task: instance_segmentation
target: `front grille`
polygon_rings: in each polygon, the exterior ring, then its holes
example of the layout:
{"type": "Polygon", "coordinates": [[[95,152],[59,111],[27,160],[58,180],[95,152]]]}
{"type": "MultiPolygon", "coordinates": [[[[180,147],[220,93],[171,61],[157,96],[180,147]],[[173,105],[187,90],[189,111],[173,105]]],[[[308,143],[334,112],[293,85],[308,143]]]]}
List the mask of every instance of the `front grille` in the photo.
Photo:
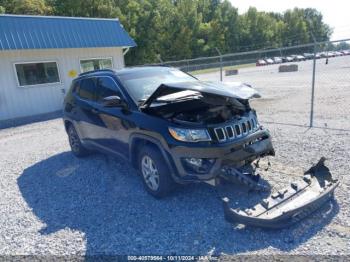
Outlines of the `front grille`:
{"type": "Polygon", "coordinates": [[[228,139],[233,139],[235,135],[234,132],[233,127],[231,126],[227,126],[225,127],[227,136],[228,139]]]}
{"type": "Polygon", "coordinates": [[[217,138],[219,142],[220,141],[221,143],[221,141],[225,141],[226,139],[225,130],[222,128],[215,128],[214,130],[217,138]]]}
{"type": "Polygon", "coordinates": [[[216,127],[215,126],[214,131],[216,138],[219,142],[222,142],[230,140],[244,136],[256,131],[258,128],[258,124],[256,119],[254,115],[252,115],[248,117],[244,117],[237,121],[231,124],[224,126],[216,127]]]}
{"type": "Polygon", "coordinates": [[[242,135],[242,131],[240,130],[242,130],[240,125],[236,124],[233,126],[235,126],[235,130],[236,134],[235,132],[236,137],[238,137],[242,135]]]}
{"type": "Polygon", "coordinates": [[[243,134],[246,134],[248,131],[246,127],[246,123],[244,121],[243,123],[242,121],[241,126],[242,124],[243,134]]]}

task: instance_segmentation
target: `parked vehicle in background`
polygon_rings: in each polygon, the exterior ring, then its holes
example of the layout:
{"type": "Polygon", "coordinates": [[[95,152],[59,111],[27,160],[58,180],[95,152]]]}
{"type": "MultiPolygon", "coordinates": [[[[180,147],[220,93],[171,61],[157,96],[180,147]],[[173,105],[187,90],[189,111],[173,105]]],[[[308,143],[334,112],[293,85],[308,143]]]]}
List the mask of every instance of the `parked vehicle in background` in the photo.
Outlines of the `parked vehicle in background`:
{"type": "Polygon", "coordinates": [[[267,65],[266,61],[262,59],[260,59],[256,62],[256,66],[263,66],[267,65]]]}
{"type": "Polygon", "coordinates": [[[269,64],[274,64],[274,63],[273,59],[269,58],[267,58],[264,60],[268,63],[267,64],[271,65],[269,64]]]}
{"type": "Polygon", "coordinates": [[[283,63],[288,62],[292,62],[293,60],[294,59],[290,56],[285,56],[287,57],[282,57],[282,61],[283,63]]]}
{"type": "Polygon", "coordinates": [[[293,57],[293,61],[305,61],[306,60],[304,56],[300,55],[294,55],[293,57]]]}
{"type": "Polygon", "coordinates": [[[294,61],[298,61],[296,59],[296,55],[290,55],[290,56],[293,60],[294,61]]]}
{"type": "Polygon", "coordinates": [[[343,54],[344,55],[350,55],[350,50],[345,50],[341,51],[343,54]]]}
{"type": "Polygon", "coordinates": [[[310,53],[304,53],[303,55],[306,60],[309,60],[314,58],[314,54],[310,53]]]}
{"type": "Polygon", "coordinates": [[[274,57],[273,59],[275,64],[276,63],[277,64],[282,63],[282,58],[280,57],[274,57]]]}
{"type": "Polygon", "coordinates": [[[319,54],[321,58],[326,58],[327,56],[327,52],[320,52],[319,54]]]}

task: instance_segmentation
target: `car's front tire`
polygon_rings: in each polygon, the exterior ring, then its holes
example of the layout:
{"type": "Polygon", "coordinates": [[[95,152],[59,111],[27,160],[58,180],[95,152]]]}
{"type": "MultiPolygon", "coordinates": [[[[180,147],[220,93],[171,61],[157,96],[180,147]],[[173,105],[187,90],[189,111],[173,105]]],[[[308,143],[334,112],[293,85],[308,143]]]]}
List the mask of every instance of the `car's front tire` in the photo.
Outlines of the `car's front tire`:
{"type": "Polygon", "coordinates": [[[144,146],[140,151],[138,159],[138,167],[141,174],[142,179],[145,189],[153,196],[157,198],[163,197],[169,194],[173,190],[175,183],[172,178],[170,172],[169,168],[161,153],[155,148],[151,146],[144,146]]]}
{"type": "Polygon", "coordinates": [[[72,153],[77,157],[83,157],[89,154],[89,152],[82,144],[78,134],[77,133],[73,125],[71,124],[70,124],[67,129],[68,136],[69,142],[71,149],[72,153]]]}

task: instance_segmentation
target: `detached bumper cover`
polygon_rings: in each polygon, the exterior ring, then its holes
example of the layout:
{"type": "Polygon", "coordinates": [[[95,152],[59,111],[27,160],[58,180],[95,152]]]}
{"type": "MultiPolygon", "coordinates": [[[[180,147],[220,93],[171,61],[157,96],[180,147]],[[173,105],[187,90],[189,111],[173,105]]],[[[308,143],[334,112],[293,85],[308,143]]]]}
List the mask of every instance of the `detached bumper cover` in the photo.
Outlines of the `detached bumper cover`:
{"type": "Polygon", "coordinates": [[[332,178],[328,168],[324,166],[324,158],[322,158],[319,163],[310,169],[301,181],[295,182],[288,187],[273,194],[252,208],[243,210],[229,208],[229,198],[223,198],[223,202],[225,219],[231,223],[243,224],[251,226],[270,228],[280,228],[289,226],[304,218],[319,208],[328,200],[333,197],[334,190],[340,183],[332,178]]]}

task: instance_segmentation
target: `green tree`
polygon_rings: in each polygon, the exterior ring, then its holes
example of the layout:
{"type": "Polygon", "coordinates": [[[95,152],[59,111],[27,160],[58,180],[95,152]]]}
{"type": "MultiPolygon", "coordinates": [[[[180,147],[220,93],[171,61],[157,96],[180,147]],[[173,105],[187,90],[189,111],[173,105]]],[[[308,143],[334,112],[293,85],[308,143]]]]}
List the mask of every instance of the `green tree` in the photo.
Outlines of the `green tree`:
{"type": "Polygon", "coordinates": [[[37,15],[48,15],[52,14],[52,8],[51,6],[47,4],[45,0],[7,0],[0,2],[0,5],[4,7],[7,13],[14,14],[18,14],[37,15]]]}
{"type": "Polygon", "coordinates": [[[332,29],[326,24],[323,22],[323,18],[322,14],[315,9],[309,8],[303,10],[303,17],[307,22],[307,26],[309,31],[313,33],[317,41],[328,41],[332,33],[332,29]]]}
{"type": "Polygon", "coordinates": [[[122,15],[120,9],[113,0],[50,0],[49,2],[53,7],[55,15],[68,16],[93,17],[115,18],[122,15]]]}
{"type": "Polygon", "coordinates": [[[243,45],[241,46],[240,51],[259,49],[269,47],[276,47],[280,45],[283,37],[282,35],[284,26],[283,22],[280,22],[266,12],[258,12],[256,8],[250,7],[247,12],[240,17],[239,21],[240,25],[239,27],[240,41],[243,45]]]}
{"type": "Polygon", "coordinates": [[[296,45],[313,42],[312,33],[318,41],[329,40],[333,30],[323,21],[322,13],[310,8],[304,9],[296,8],[283,13],[269,12],[260,12],[251,7],[246,13],[239,15],[237,9],[227,0],[0,0],[0,11],[12,14],[28,14],[70,16],[93,17],[118,18],[127,31],[136,41],[137,47],[131,49],[126,58],[126,64],[131,65],[159,62],[159,55],[164,60],[173,60],[213,55],[217,55],[216,48],[225,53],[296,45]]]}
{"type": "Polygon", "coordinates": [[[350,49],[350,44],[344,41],[340,42],[339,43],[330,45],[327,50],[333,50],[337,51],[348,50],[350,49]]]}

